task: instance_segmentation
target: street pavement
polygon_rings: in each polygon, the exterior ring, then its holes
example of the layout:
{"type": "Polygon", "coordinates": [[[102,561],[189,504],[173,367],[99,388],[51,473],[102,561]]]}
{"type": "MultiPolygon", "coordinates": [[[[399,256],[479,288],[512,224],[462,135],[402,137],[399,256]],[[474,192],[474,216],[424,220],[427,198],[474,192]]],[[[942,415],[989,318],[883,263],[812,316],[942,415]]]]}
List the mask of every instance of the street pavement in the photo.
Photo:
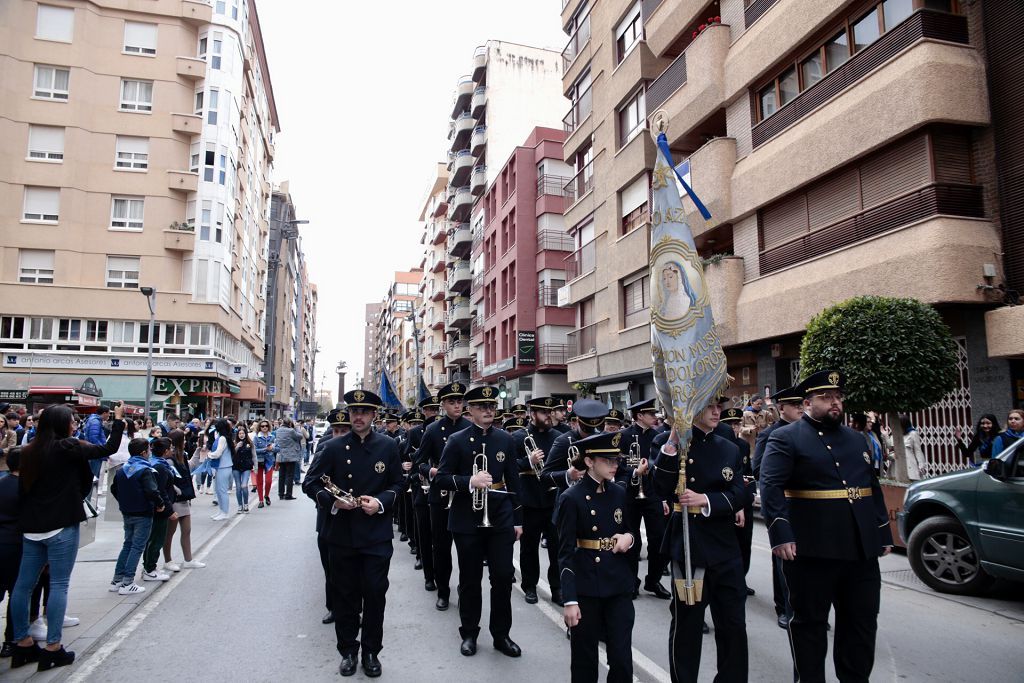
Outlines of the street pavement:
{"type": "MultiPolygon", "coordinates": [[[[79,653],[75,666],[35,675],[32,665],[10,672],[8,659],[0,664],[0,681],[107,681],[174,680],[219,681],[339,680],[334,629],[319,622],[323,615],[323,579],[313,531],[315,513],[310,500],[275,501],[273,506],[217,524],[209,520],[211,496],[201,496],[195,509],[194,539],[197,557],[207,562],[207,568],[181,572],[164,584],[146,583],[151,590],[141,596],[121,597],[106,591],[120,539],[119,523],[99,522],[96,542],[82,550],[72,580],[69,613],[81,617],[82,625],[64,631],[66,645],[79,653]]],[[[881,561],[884,581],[874,681],[1020,681],[1019,643],[1024,634],[1024,586],[1003,584],[986,598],[953,598],[936,594],[915,579],[904,556],[893,555],[881,561]]],[[[568,645],[558,609],[542,584],[540,605],[526,605],[518,588],[513,593],[513,639],[524,649],[522,658],[510,659],[493,650],[486,630],[487,608],[486,591],[479,653],[470,659],[459,655],[458,614],[455,602],[446,614],[432,608],[436,593],[426,593],[406,544],[396,542],[381,658],[385,681],[426,681],[569,680],[568,645]]],[[[763,525],[758,521],[749,583],[758,593],[747,602],[751,681],[792,681],[787,637],[776,625],[771,596],[770,555],[763,525]]],[[[635,603],[637,615],[633,638],[635,680],[668,681],[668,602],[644,594],[635,603]]],[[[714,636],[705,637],[701,681],[714,678],[714,636]]]]}

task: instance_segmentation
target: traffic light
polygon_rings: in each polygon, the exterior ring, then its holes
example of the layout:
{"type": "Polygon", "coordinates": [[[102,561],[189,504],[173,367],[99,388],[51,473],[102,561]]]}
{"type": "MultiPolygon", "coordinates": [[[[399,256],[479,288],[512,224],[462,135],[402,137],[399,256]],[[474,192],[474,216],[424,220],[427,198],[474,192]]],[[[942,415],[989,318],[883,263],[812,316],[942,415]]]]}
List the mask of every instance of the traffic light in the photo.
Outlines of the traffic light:
{"type": "Polygon", "coordinates": [[[498,389],[499,393],[499,398],[503,400],[507,398],[508,394],[506,382],[506,378],[502,375],[499,379],[498,389]]]}

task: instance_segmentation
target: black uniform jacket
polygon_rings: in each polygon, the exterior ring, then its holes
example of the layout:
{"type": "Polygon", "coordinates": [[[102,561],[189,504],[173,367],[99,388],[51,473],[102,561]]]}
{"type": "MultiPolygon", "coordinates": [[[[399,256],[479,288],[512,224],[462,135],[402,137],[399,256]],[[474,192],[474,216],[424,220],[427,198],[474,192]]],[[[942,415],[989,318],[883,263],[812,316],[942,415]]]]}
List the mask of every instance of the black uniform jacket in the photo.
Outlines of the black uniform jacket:
{"type": "MultiPolygon", "coordinates": [[[[431,468],[439,467],[444,447],[450,437],[471,425],[469,420],[461,416],[453,422],[447,415],[442,415],[425,428],[415,464],[421,474],[429,478],[431,468]]],[[[442,495],[436,481],[432,481],[428,498],[428,504],[447,504],[447,495],[442,495]]]]}
{"type": "Polygon", "coordinates": [[[558,560],[562,594],[565,601],[577,601],[579,596],[606,597],[630,592],[634,584],[628,553],[615,554],[608,550],[594,550],[577,547],[577,539],[595,540],[629,532],[626,516],[627,493],[623,487],[606,481],[604,490],[599,492],[598,482],[587,473],[578,484],[569,488],[559,499],[555,514],[559,543],[558,560]]]}
{"type": "Polygon", "coordinates": [[[752,459],[752,472],[754,477],[759,480],[760,478],[760,469],[763,458],[764,451],[769,437],[775,430],[791,423],[786,420],[781,418],[759,432],[755,440],[754,453],[752,459]]]}
{"type": "Polygon", "coordinates": [[[731,425],[724,423],[719,423],[715,430],[715,434],[727,439],[739,448],[742,464],[742,476],[747,478],[744,480],[745,490],[745,498],[742,505],[748,512],[752,511],[756,490],[756,483],[753,478],[749,443],[744,439],[737,436],[731,425]]]}
{"type": "Polygon", "coordinates": [[[304,493],[329,512],[335,499],[324,487],[320,477],[326,473],[334,484],[356,496],[368,495],[379,500],[383,508],[380,514],[368,515],[359,508],[351,510],[339,510],[325,526],[325,537],[328,543],[352,549],[369,549],[373,546],[386,543],[390,551],[390,543],[393,537],[391,512],[403,487],[401,463],[396,442],[393,438],[370,432],[363,441],[354,431],[342,436],[332,438],[325,447],[318,460],[311,464],[303,483],[304,493]]]}
{"type": "Polygon", "coordinates": [[[552,508],[554,504],[554,499],[556,486],[548,476],[543,482],[537,475],[530,462],[524,442],[527,435],[531,435],[536,442],[537,447],[545,452],[545,456],[550,452],[555,440],[561,433],[553,429],[542,432],[537,430],[532,424],[525,430],[518,430],[512,436],[516,443],[517,463],[520,475],[520,499],[523,506],[531,508],[552,508]]]}
{"type": "Polygon", "coordinates": [[[871,465],[871,457],[862,434],[844,425],[829,426],[806,415],[800,420],[775,430],[768,439],[761,465],[761,500],[772,547],[795,541],[798,556],[849,560],[879,557],[884,546],[893,544],[887,511],[880,487],[871,465]],[[871,496],[824,499],[786,498],[785,491],[821,491],[870,488],[871,496]]]}
{"type": "Polygon", "coordinates": [[[730,441],[715,433],[705,433],[694,426],[686,458],[685,469],[687,488],[707,495],[710,509],[709,515],[680,510],[676,493],[680,468],[680,456],[664,454],[659,448],[668,440],[669,433],[658,434],[654,443],[659,449],[654,471],[654,485],[660,496],[675,503],[662,544],[661,552],[680,562],[684,559],[683,543],[682,514],[688,514],[692,565],[698,567],[710,567],[741,555],[734,527],[735,514],[742,509],[746,501],[746,493],[742,476],[742,460],[738,447],[730,441]]]}
{"type": "Polygon", "coordinates": [[[633,486],[632,469],[626,463],[631,446],[635,440],[640,444],[640,457],[648,459],[649,467],[647,474],[643,475],[639,478],[646,499],[662,500],[656,490],[653,481],[653,469],[649,464],[656,459],[657,450],[653,445],[654,439],[659,433],[653,428],[644,430],[639,424],[635,423],[618,432],[621,438],[619,447],[624,457],[620,462],[620,472],[617,473],[616,480],[624,480],[628,482],[628,491],[630,498],[634,499],[639,493],[639,486],[633,486]],[[619,475],[624,474],[623,470],[628,470],[629,478],[625,479],[619,475]]]}
{"type": "Polygon", "coordinates": [[[478,454],[485,453],[487,460],[487,470],[492,474],[492,486],[504,483],[504,488],[488,492],[488,516],[491,526],[496,529],[509,528],[523,525],[522,507],[519,500],[520,484],[515,442],[510,434],[496,427],[489,428],[486,433],[479,427],[470,422],[470,426],[451,437],[444,448],[435,482],[440,488],[455,493],[449,517],[449,530],[454,533],[474,533],[483,519],[483,511],[472,511],[472,496],[469,482],[471,477],[475,459],[478,454]]]}
{"type": "Polygon", "coordinates": [[[427,505],[427,497],[422,491],[419,465],[418,467],[419,451],[426,428],[436,420],[433,416],[422,424],[415,426],[408,431],[406,439],[403,443],[403,449],[402,456],[403,462],[412,462],[414,466],[410,473],[413,503],[417,506],[427,505]]]}

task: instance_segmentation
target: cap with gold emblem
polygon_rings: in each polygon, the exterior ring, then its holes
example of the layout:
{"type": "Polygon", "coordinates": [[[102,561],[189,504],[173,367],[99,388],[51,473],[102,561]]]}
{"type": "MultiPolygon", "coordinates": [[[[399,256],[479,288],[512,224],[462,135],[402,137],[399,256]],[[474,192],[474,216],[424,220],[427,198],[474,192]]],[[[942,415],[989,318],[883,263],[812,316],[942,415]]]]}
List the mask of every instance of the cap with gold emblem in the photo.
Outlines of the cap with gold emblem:
{"type": "Polygon", "coordinates": [[[344,400],[346,407],[350,409],[354,407],[380,408],[383,404],[381,398],[373,392],[359,389],[344,393],[344,400]]]}
{"type": "Polygon", "coordinates": [[[425,417],[423,413],[418,410],[410,410],[403,419],[411,424],[420,424],[425,421],[425,417]]]}
{"type": "Polygon", "coordinates": [[[657,412],[654,398],[639,401],[629,406],[628,409],[632,415],[635,415],[646,412],[653,413],[657,412]]]}
{"type": "Polygon", "coordinates": [[[823,370],[810,375],[793,388],[805,397],[816,392],[831,390],[843,391],[845,382],[845,378],[841,372],[833,370],[823,370]]]}
{"type": "Polygon", "coordinates": [[[386,412],[382,415],[385,422],[398,422],[400,418],[395,414],[390,412],[386,412]]]}
{"type": "Polygon", "coordinates": [[[474,404],[478,405],[485,404],[490,404],[496,406],[498,401],[498,388],[491,386],[486,385],[470,389],[465,395],[465,399],[468,404],[474,404]]]}
{"type": "Polygon", "coordinates": [[[561,402],[557,399],[549,396],[547,397],[534,397],[527,402],[527,407],[531,409],[552,410],[556,408],[561,402]]]}
{"type": "Polygon", "coordinates": [[[621,438],[621,434],[617,433],[602,432],[573,442],[573,444],[578,450],[580,459],[586,456],[604,458],[618,460],[621,454],[618,443],[621,438]]]}
{"type": "Polygon", "coordinates": [[[610,423],[615,424],[621,424],[623,421],[625,416],[624,416],[623,412],[617,409],[610,409],[607,415],[604,420],[606,424],[610,423]]]}
{"type": "Polygon", "coordinates": [[[720,421],[730,423],[735,422],[739,422],[742,420],[743,412],[741,409],[735,408],[732,408],[722,411],[720,421]]]}
{"type": "Polygon", "coordinates": [[[599,401],[591,399],[582,399],[573,403],[573,413],[580,423],[592,428],[597,428],[601,426],[609,411],[605,404],[599,401]]]}
{"type": "Polygon", "coordinates": [[[350,426],[350,421],[346,410],[338,409],[333,409],[328,414],[326,420],[330,426],[350,426]]]}
{"type": "Polygon", "coordinates": [[[427,408],[438,408],[440,405],[440,403],[437,395],[433,395],[423,399],[417,404],[420,409],[427,408]]]}
{"type": "Polygon", "coordinates": [[[465,395],[467,387],[465,385],[458,382],[454,382],[442,387],[438,392],[437,397],[438,401],[442,401],[449,398],[463,398],[465,395]]]}
{"type": "Polygon", "coordinates": [[[526,419],[521,417],[512,417],[514,418],[507,419],[503,422],[502,426],[506,431],[511,432],[522,429],[526,429],[528,423],[526,419]]]}
{"type": "Polygon", "coordinates": [[[513,414],[518,415],[525,415],[527,408],[527,404],[518,403],[513,405],[511,410],[513,414]]]}
{"type": "Polygon", "coordinates": [[[788,387],[777,392],[771,396],[772,401],[776,403],[791,402],[802,402],[803,398],[803,394],[799,391],[797,391],[797,387],[788,387]]]}

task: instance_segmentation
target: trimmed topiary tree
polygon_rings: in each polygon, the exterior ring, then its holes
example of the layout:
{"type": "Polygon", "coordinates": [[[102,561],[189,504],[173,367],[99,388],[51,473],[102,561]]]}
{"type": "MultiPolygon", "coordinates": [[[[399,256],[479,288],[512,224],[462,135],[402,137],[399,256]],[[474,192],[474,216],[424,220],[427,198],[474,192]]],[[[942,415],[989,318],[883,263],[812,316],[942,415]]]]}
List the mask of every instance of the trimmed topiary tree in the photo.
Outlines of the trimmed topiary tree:
{"type": "Polygon", "coordinates": [[[864,296],[850,299],[825,309],[811,320],[802,341],[800,358],[803,377],[823,369],[839,369],[846,375],[845,410],[875,410],[885,414],[892,433],[896,459],[896,480],[908,482],[903,433],[898,414],[923,409],[940,400],[956,386],[957,348],[950,331],[934,308],[915,299],[864,296]]]}

